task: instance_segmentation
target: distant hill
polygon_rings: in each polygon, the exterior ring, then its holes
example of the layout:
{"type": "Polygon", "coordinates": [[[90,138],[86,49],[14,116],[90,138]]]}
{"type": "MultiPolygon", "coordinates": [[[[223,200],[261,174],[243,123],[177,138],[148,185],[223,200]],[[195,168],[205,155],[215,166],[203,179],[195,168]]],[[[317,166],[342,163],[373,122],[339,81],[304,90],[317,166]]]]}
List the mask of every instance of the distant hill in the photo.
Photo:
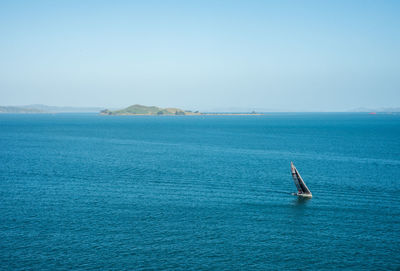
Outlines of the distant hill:
{"type": "Polygon", "coordinates": [[[35,105],[31,105],[21,106],[25,108],[36,109],[49,113],[96,113],[105,108],[103,107],[82,107],[62,106],[51,106],[39,104],[33,104],[35,105]]]}
{"type": "Polygon", "coordinates": [[[35,108],[28,108],[17,106],[0,106],[0,113],[46,113],[45,111],[35,108]]]}
{"type": "Polygon", "coordinates": [[[103,109],[105,108],[97,107],[76,107],[62,106],[64,107],[56,106],[50,106],[38,104],[33,104],[35,105],[12,106],[0,106],[0,113],[96,113],[103,109]]]}
{"type": "Polygon", "coordinates": [[[200,115],[200,113],[199,112],[185,111],[181,109],[177,108],[162,108],[154,106],[147,106],[136,104],[120,110],[111,111],[107,109],[101,111],[100,113],[104,115],[200,115]]]}
{"type": "Polygon", "coordinates": [[[348,111],[351,112],[374,112],[389,113],[400,112],[400,108],[399,107],[395,107],[389,108],[391,107],[377,108],[367,108],[361,107],[354,109],[348,111]]]}

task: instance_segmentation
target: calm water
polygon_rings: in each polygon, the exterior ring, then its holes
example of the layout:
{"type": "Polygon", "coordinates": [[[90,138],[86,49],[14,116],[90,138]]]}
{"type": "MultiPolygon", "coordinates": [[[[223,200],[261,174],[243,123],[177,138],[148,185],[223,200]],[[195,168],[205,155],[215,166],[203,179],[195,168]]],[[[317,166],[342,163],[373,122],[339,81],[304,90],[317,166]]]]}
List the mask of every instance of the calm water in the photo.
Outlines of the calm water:
{"type": "Polygon", "coordinates": [[[382,269],[397,270],[400,266],[400,115],[334,114],[273,114],[265,116],[229,116],[143,117],[80,115],[3,115],[0,120],[0,270],[104,269],[125,270],[157,269],[184,270],[348,269],[382,269]],[[311,200],[300,200],[289,194],[296,190],[290,175],[290,161],[294,161],[314,196],[311,200]]]}

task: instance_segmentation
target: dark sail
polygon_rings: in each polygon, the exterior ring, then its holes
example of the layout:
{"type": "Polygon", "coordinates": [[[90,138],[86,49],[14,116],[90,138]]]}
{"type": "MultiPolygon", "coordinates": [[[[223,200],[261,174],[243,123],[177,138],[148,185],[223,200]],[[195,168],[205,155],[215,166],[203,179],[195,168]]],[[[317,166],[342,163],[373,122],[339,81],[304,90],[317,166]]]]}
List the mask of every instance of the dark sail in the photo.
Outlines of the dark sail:
{"type": "Polygon", "coordinates": [[[291,161],[291,171],[294,182],[298,191],[298,195],[304,195],[311,196],[311,192],[310,191],[301,177],[299,173],[291,161]]]}

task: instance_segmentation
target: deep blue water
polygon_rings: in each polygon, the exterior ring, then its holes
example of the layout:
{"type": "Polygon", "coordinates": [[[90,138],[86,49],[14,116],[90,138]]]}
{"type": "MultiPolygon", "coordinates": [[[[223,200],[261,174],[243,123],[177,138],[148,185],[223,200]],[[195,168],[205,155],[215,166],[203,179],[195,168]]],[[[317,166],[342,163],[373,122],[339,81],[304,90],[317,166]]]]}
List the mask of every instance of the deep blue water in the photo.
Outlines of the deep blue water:
{"type": "Polygon", "coordinates": [[[334,114],[272,114],[264,116],[220,116],[140,117],[61,114],[57,115],[2,115],[0,120],[0,270],[99,270],[267,270],[304,269],[397,270],[400,266],[400,115],[334,114]],[[296,190],[290,175],[290,161],[294,162],[313,194],[312,200],[300,200],[289,194],[296,190]]]}

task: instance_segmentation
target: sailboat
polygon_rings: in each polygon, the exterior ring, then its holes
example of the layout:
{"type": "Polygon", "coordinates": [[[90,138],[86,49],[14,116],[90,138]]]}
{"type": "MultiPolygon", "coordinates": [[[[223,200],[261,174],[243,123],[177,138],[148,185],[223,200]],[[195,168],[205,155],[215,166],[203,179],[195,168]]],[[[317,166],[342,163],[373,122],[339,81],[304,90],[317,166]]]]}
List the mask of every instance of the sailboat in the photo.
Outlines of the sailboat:
{"type": "Polygon", "coordinates": [[[301,177],[298,171],[294,165],[292,161],[291,163],[291,171],[293,179],[298,191],[297,193],[292,193],[295,195],[303,197],[311,198],[312,196],[312,195],[310,191],[301,177]]]}

